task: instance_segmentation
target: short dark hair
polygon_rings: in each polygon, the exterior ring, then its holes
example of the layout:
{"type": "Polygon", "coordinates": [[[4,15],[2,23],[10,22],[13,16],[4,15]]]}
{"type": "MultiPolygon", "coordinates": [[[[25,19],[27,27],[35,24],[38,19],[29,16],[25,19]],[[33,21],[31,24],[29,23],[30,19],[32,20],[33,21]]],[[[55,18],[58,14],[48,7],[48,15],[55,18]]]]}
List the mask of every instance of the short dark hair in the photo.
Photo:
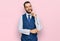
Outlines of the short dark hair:
{"type": "Polygon", "coordinates": [[[24,2],[23,6],[24,4],[24,8],[26,3],[30,3],[31,2],[27,1],[25,2],[24,2]]]}

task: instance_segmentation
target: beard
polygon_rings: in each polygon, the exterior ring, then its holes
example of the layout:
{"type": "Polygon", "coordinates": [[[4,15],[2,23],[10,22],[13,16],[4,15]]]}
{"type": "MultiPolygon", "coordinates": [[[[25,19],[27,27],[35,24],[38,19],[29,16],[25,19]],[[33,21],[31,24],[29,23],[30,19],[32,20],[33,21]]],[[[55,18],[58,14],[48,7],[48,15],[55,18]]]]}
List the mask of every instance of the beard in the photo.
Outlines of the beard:
{"type": "Polygon", "coordinates": [[[29,12],[29,10],[27,11],[26,9],[26,12],[30,14],[32,11],[32,9],[31,8],[29,12]]]}

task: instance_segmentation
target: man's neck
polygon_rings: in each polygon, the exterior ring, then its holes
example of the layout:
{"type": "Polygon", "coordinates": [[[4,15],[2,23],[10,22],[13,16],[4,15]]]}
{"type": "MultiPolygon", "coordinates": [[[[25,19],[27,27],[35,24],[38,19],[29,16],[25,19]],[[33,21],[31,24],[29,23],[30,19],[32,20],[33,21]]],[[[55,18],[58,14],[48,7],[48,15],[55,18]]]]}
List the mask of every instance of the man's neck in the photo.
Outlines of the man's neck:
{"type": "Polygon", "coordinates": [[[31,13],[28,13],[26,12],[27,15],[31,15],[31,13]]]}
{"type": "Polygon", "coordinates": [[[26,12],[26,14],[27,18],[29,14],[31,19],[32,15],[26,12]]]}

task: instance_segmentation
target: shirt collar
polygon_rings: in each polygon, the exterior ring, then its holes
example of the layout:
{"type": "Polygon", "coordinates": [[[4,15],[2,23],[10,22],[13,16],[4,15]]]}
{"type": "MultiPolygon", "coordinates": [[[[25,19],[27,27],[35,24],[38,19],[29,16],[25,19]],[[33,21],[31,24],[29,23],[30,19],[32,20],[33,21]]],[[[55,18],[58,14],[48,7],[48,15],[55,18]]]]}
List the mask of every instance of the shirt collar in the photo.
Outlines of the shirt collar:
{"type": "Polygon", "coordinates": [[[32,15],[27,13],[26,11],[26,15],[28,16],[29,14],[30,16],[32,15]]]}
{"type": "Polygon", "coordinates": [[[31,19],[32,15],[27,13],[26,11],[26,13],[27,19],[29,14],[31,19]]]}

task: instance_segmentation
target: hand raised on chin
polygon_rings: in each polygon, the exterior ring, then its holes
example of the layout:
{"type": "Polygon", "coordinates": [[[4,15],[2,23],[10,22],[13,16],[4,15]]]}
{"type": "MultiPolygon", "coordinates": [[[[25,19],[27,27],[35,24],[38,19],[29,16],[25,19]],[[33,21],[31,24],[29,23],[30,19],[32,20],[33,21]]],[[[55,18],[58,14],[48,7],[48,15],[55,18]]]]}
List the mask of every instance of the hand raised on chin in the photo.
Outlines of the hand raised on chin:
{"type": "Polygon", "coordinates": [[[36,15],[32,10],[31,14],[32,16],[37,17],[37,13],[36,15]]]}

